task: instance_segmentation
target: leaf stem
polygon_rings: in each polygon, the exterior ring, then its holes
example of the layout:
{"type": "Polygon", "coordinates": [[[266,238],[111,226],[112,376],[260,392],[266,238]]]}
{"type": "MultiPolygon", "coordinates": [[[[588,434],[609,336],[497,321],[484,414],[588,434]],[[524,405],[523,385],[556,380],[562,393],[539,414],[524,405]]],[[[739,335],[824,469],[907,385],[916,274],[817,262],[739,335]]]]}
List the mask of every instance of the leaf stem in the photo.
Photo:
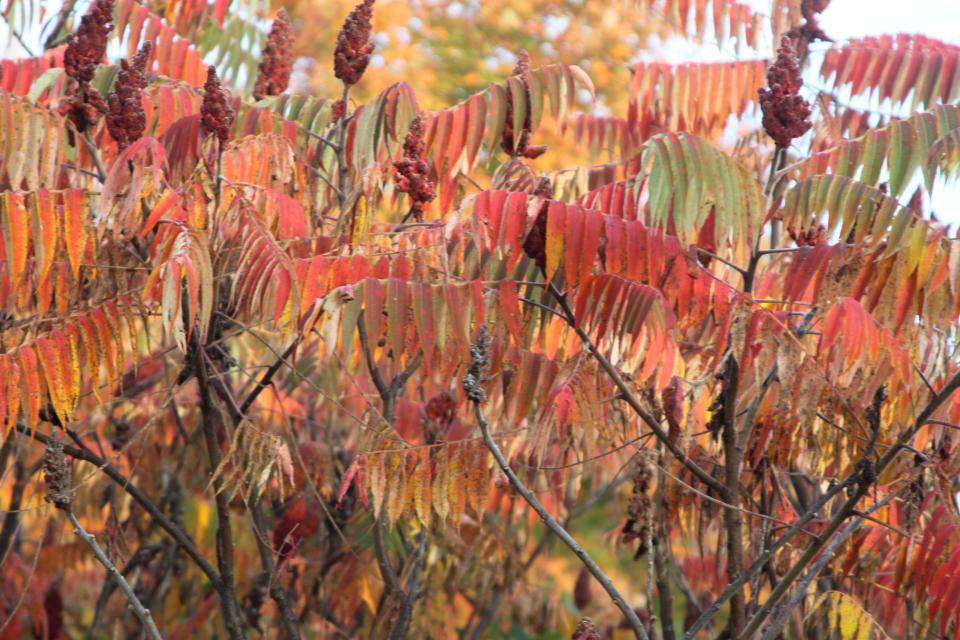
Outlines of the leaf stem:
{"type": "Polygon", "coordinates": [[[105,184],[107,173],[98,149],[90,136],[89,131],[84,131],[82,132],[78,132],[80,138],[84,143],[96,167],[97,173],[97,177],[100,183],[105,184]]]}

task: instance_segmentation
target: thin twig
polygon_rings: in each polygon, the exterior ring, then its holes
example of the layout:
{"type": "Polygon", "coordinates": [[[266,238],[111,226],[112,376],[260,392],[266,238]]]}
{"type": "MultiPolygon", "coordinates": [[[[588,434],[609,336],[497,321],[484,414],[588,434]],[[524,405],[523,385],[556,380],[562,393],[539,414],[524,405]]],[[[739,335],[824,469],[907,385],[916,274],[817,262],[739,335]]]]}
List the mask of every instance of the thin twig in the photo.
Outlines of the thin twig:
{"type": "MultiPolygon", "coordinates": [[[[24,493],[30,478],[34,470],[28,470],[25,463],[18,459],[14,459],[14,482],[10,492],[10,499],[8,508],[0,528],[0,567],[2,567],[8,552],[12,545],[15,535],[21,524],[20,513],[24,493]]],[[[9,445],[14,439],[8,438],[5,444],[9,445]]],[[[18,457],[15,452],[14,457],[18,457]]]]}
{"type": "MultiPolygon", "coordinates": [[[[400,640],[406,636],[412,619],[413,606],[419,595],[419,577],[424,567],[425,541],[422,533],[418,549],[413,555],[414,564],[408,579],[408,585],[406,589],[401,585],[399,577],[390,560],[385,540],[387,521],[383,508],[380,513],[375,515],[373,530],[375,556],[387,589],[387,594],[395,596],[399,603],[400,612],[389,634],[390,640],[400,640]]],[[[387,424],[393,425],[395,418],[395,407],[397,398],[409,379],[419,367],[422,359],[422,352],[418,352],[408,363],[407,367],[391,379],[389,383],[385,381],[381,372],[374,361],[370,343],[366,332],[363,311],[358,317],[357,330],[368,371],[381,398],[381,416],[387,424]]]]}
{"type": "MultiPolygon", "coordinates": [[[[793,565],[747,625],[740,638],[745,640],[751,637],[759,628],[777,603],[784,595],[803,570],[826,544],[847,518],[854,514],[856,505],[867,491],[859,487],[842,505],[824,528],[819,538],[806,550],[797,563],[793,565]]],[[[957,371],[938,393],[933,396],[918,416],[911,427],[902,433],[894,446],[890,447],[874,466],[875,473],[878,477],[894,459],[902,449],[901,445],[906,444],[937,410],[960,386],[960,371],[957,371]]],[[[844,483],[852,484],[860,478],[860,468],[855,468],[848,476],[844,483]]]]}
{"type": "Polygon", "coordinates": [[[615,367],[599,350],[583,329],[577,324],[575,316],[564,296],[552,282],[547,286],[560,305],[568,325],[573,329],[604,371],[610,376],[621,395],[635,413],[641,418],[676,459],[695,475],[702,482],[718,493],[725,494],[725,485],[704,470],[692,460],[674,443],[655,417],[645,409],[615,367]]]}
{"type": "Polygon", "coordinates": [[[148,635],[155,640],[162,640],[162,637],[148,610],[142,604],[125,578],[107,556],[94,537],[84,529],[72,511],[68,510],[66,512],[74,528],[75,534],[83,540],[92,550],[98,561],[107,569],[108,573],[125,595],[129,603],[129,608],[140,621],[148,635]]]}
{"type": "Polygon", "coordinates": [[[269,578],[269,592],[271,597],[275,602],[280,613],[280,621],[287,638],[291,640],[298,640],[300,636],[297,626],[297,621],[294,615],[286,592],[282,586],[272,580],[277,569],[271,549],[262,537],[261,533],[266,530],[263,511],[259,499],[255,499],[248,506],[255,530],[254,535],[260,556],[263,570],[269,578]]]}
{"type": "Polygon", "coordinates": [[[854,533],[871,514],[887,504],[894,495],[890,494],[882,501],[871,506],[865,513],[854,518],[841,533],[836,536],[824,550],[820,557],[812,564],[806,575],[798,584],[793,594],[787,603],[777,609],[775,616],[764,632],[761,640],[772,640],[779,637],[791,613],[800,603],[806,595],[809,585],[817,576],[834,556],[839,547],[854,533]]]}
{"type": "Polygon", "coordinates": [[[757,255],[762,257],[763,256],[780,254],[785,253],[793,253],[801,250],[801,247],[787,247],[783,248],[774,248],[763,250],[758,251],[757,255]]]}
{"type": "Polygon", "coordinates": [[[58,14],[57,20],[43,46],[48,50],[58,45],[58,35],[66,23],[76,4],[76,0],[66,0],[62,4],[58,14]]]}
{"type": "Polygon", "coordinates": [[[302,335],[298,336],[264,373],[239,407],[239,412],[241,416],[245,416],[262,391],[269,386],[273,378],[276,374],[286,363],[287,359],[291,356],[302,340],[302,335]]]}
{"type": "Polygon", "coordinates": [[[633,608],[628,605],[623,597],[612,582],[592,558],[558,521],[547,511],[533,493],[528,489],[514,472],[491,434],[489,426],[484,416],[479,402],[474,402],[474,413],[481,430],[485,444],[496,460],[501,470],[514,488],[535,511],[548,528],[567,545],[604,589],[614,603],[622,612],[638,639],[645,640],[650,639],[642,622],[633,608]]]}
{"type": "Polygon", "coordinates": [[[406,637],[410,625],[412,621],[413,607],[420,594],[420,577],[425,567],[426,551],[426,533],[422,531],[419,535],[419,542],[413,556],[413,562],[407,582],[407,586],[400,604],[400,610],[395,624],[389,636],[389,640],[401,640],[406,637]]]}
{"type": "MultiPolygon", "coordinates": [[[[722,437],[724,452],[725,499],[731,506],[724,511],[724,523],[727,551],[727,576],[741,575],[744,559],[743,536],[743,519],[739,509],[741,500],[740,471],[743,455],[743,443],[737,431],[736,420],[736,403],[739,384],[739,363],[731,355],[726,362],[722,386],[723,401],[722,405],[723,419],[722,437]]],[[[742,590],[732,595],[728,625],[730,635],[736,637],[744,622],[745,614],[745,597],[742,590]]]]}
{"type": "Polygon", "coordinates": [[[218,524],[217,529],[217,556],[221,579],[221,599],[227,630],[232,639],[245,638],[246,636],[236,596],[236,588],[234,578],[234,545],[230,515],[229,497],[223,490],[223,479],[216,471],[222,462],[216,431],[215,419],[216,409],[210,391],[203,345],[197,339],[194,352],[196,375],[200,397],[200,406],[203,434],[209,461],[209,471],[212,476],[218,524]]]}
{"type": "MultiPolygon", "coordinates": [[[[655,568],[655,579],[658,597],[661,634],[665,640],[674,640],[676,636],[674,628],[673,611],[673,596],[671,588],[670,571],[668,557],[671,553],[670,544],[670,515],[668,511],[667,486],[662,470],[658,477],[655,493],[655,508],[658,514],[656,526],[658,530],[656,540],[647,552],[652,555],[655,568]]],[[[657,458],[663,458],[662,447],[658,447],[657,458]]],[[[662,467],[662,459],[657,466],[662,467]]]]}
{"type": "MultiPolygon", "coordinates": [[[[154,521],[176,541],[207,576],[214,588],[219,591],[221,582],[218,572],[200,552],[188,534],[165,515],[152,500],[114,467],[88,449],[80,449],[64,444],[64,453],[75,459],[90,463],[97,467],[127,493],[147,512],[154,521]]],[[[18,423],[15,428],[22,434],[45,445],[51,439],[47,436],[23,424],[18,423]]]]}
{"type": "Polygon", "coordinates": [[[746,273],[745,269],[733,263],[710,251],[699,247],[696,247],[697,252],[716,260],[733,269],[742,275],[746,273]]]}
{"type": "MultiPolygon", "coordinates": [[[[105,580],[95,605],[94,614],[86,636],[89,640],[96,637],[95,632],[101,629],[103,611],[118,583],[110,579],[105,580]]],[[[155,555],[165,548],[166,544],[149,544],[139,547],[120,571],[123,576],[127,576],[136,568],[147,565],[155,555]]],[[[176,549],[176,545],[170,545],[170,548],[176,549]]],[[[145,606],[149,608],[149,601],[145,606]]]]}
{"type": "Polygon", "coordinates": [[[386,531],[386,520],[382,511],[374,521],[373,530],[375,555],[382,576],[389,592],[396,594],[402,598],[403,596],[403,589],[396,572],[390,560],[388,555],[384,536],[386,531]]]}
{"type": "Polygon", "coordinates": [[[14,28],[12,23],[10,22],[9,18],[5,17],[5,21],[7,22],[11,32],[14,37],[25,51],[30,57],[35,57],[36,55],[32,48],[27,44],[18,30],[14,28]]]}

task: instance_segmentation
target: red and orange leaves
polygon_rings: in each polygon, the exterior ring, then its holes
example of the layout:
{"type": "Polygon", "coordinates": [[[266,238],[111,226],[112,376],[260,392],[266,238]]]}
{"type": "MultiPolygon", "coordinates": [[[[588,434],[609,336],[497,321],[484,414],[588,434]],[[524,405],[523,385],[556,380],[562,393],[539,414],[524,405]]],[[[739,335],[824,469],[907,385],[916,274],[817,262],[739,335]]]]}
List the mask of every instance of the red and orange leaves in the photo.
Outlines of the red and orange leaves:
{"type": "Polygon", "coordinates": [[[286,559],[291,556],[305,538],[316,532],[320,526],[321,506],[312,498],[302,493],[290,501],[284,508],[273,530],[273,547],[282,559],[286,559]]]}

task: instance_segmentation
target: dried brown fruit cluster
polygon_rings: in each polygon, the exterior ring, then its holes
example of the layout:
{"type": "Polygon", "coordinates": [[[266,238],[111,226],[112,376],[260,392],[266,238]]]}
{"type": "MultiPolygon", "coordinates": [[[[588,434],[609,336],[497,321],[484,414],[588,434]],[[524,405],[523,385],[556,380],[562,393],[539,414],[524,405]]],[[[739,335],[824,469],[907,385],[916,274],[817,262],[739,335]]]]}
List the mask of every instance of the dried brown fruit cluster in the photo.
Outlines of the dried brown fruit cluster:
{"type": "Polygon", "coordinates": [[[714,442],[718,441],[722,431],[726,417],[727,409],[727,396],[726,392],[727,386],[736,374],[735,371],[737,364],[734,358],[731,357],[726,360],[726,366],[719,372],[714,377],[723,384],[720,391],[713,399],[707,410],[711,413],[711,418],[707,425],[707,430],[709,431],[714,442]]]}
{"type": "Polygon", "coordinates": [[[44,476],[46,484],[46,495],[45,499],[58,509],[69,511],[72,503],[71,488],[71,467],[65,457],[63,444],[55,435],[47,443],[42,460],[44,476]]]}
{"type": "Polygon", "coordinates": [[[765,130],[773,139],[778,149],[785,149],[791,144],[792,140],[801,136],[811,128],[810,118],[811,112],[809,103],[798,93],[803,84],[796,55],[789,38],[784,37],[776,60],[767,73],[768,88],[759,88],[759,97],[763,115],[763,125],[765,130]]]}
{"type": "Polygon", "coordinates": [[[653,528],[653,499],[650,494],[653,487],[653,467],[646,458],[641,458],[638,463],[638,467],[633,479],[633,491],[627,512],[627,520],[621,533],[621,541],[627,545],[636,540],[639,544],[635,556],[637,560],[649,551],[649,543],[654,541],[653,528]]]}
{"type": "Polygon", "coordinates": [[[374,45],[370,39],[372,27],[372,20],[374,0],[363,0],[348,15],[338,36],[334,54],[334,68],[336,77],[349,86],[357,83],[361,78],[369,62],[370,57],[374,50],[374,45]]]}
{"type": "Polygon", "coordinates": [[[264,48],[253,96],[258,100],[266,96],[280,95],[288,86],[292,70],[294,58],[293,44],[294,38],[293,29],[287,13],[284,9],[280,9],[273,23],[264,48]]]}
{"type": "Polygon", "coordinates": [[[435,179],[431,176],[429,164],[423,159],[425,149],[423,120],[418,115],[412,121],[403,146],[404,154],[402,158],[395,163],[395,179],[398,191],[409,194],[411,202],[410,212],[415,220],[422,220],[426,205],[436,197],[435,179]]]}
{"type": "Polygon", "coordinates": [[[673,376],[667,386],[662,389],[661,394],[661,404],[664,415],[669,427],[669,440],[675,444],[682,431],[683,405],[683,391],[681,380],[678,376],[673,376]]]}
{"type": "Polygon", "coordinates": [[[601,635],[590,618],[582,618],[578,624],[570,640],[601,640],[602,636],[601,635]]]}
{"type": "Polygon", "coordinates": [[[208,69],[208,75],[204,87],[204,96],[201,108],[201,128],[205,135],[215,135],[223,145],[229,140],[231,127],[234,119],[234,113],[227,101],[227,97],[222,87],[214,66],[210,65],[208,69]]]}
{"type": "Polygon", "coordinates": [[[112,21],[114,5],[112,0],[97,0],[81,20],[81,24],[75,33],[70,35],[64,57],[64,67],[66,75],[77,83],[77,88],[60,103],[59,111],[73,122],[78,131],[83,132],[95,124],[107,109],[107,104],[101,95],[90,84],[95,75],[97,67],[104,58],[109,34],[113,27],[112,21]]]}
{"type": "MultiPolygon", "coordinates": [[[[546,151],[546,145],[534,145],[530,143],[532,126],[530,109],[527,109],[523,124],[523,129],[515,146],[514,141],[513,114],[513,105],[512,98],[508,91],[506,115],[501,140],[501,149],[510,156],[518,156],[534,160],[546,151]]],[[[524,74],[529,71],[530,60],[527,51],[521,51],[518,57],[518,61],[511,75],[521,77],[526,95],[526,103],[530,104],[530,97],[529,88],[524,74]]]]}
{"type": "Polygon", "coordinates": [[[483,387],[484,376],[490,365],[489,351],[491,342],[491,337],[485,326],[482,326],[474,343],[470,348],[471,364],[462,380],[462,385],[468,399],[477,403],[483,402],[486,398],[486,392],[483,387]]]}
{"type": "Polygon", "coordinates": [[[545,201],[552,198],[552,187],[549,178],[541,177],[532,195],[545,199],[541,206],[533,225],[524,242],[523,249],[527,256],[534,260],[541,270],[546,271],[547,215],[548,217],[549,202],[545,201]]]}
{"type": "Polygon", "coordinates": [[[113,92],[108,97],[108,108],[106,118],[106,125],[111,136],[117,141],[119,148],[123,150],[142,136],[146,127],[146,117],[142,102],[142,93],[146,86],[145,73],[152,49],[152,43],[146,42],[132,61],[122,60],[113,92]]]}

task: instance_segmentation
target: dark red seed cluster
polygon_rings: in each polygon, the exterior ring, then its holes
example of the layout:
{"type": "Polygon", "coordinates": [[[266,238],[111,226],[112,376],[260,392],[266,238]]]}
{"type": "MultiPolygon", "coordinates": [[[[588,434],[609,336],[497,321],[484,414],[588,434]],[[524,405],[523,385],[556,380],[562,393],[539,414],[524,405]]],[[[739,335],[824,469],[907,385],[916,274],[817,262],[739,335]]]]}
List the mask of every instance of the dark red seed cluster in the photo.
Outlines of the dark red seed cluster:
{"type": "Polygon", "coordinates": [[[548,200],[552,198],[552,188],[549,178],[541,177],[533,192],[534,196],[544,198],[536,217],[534,223],[526,237],[522,248],[527,256],[534,260],[542,271],[546,271],[546,255],[547,223],[549,204],[548,200]]]}
{"type": "Polygon", "coordinates": [[[152,44],[146,41],[132,61],[122,60],[113,92],[108,97],[108,108],[106,118],[106,125],[111,136],[117,141],[119,148],[123,150],[142,136],[146,127],[146,117],[142,102],[142,93],[146,86],[145,74],[152,49],[152,44]]]}
{"type": "Polygon", "coordinates": [[[447,426],[451,423],[455,415],[457,405],[455,396],[449,392],[443,392],[430,398],[427,403],[425,408],[426,420],[447,426]]]}
{"type": "Polygon", "coordinates": [[[811,112],[809,104],[798,92],[803,84],[796,55],[789,38],[784,37],[776,60],[767,73],[768,88],[759,88],[759,98],[763,114],[763,125],[765,130],[774,140],[778,149],[788,148],[794,138],[802,136],[812,126],[809,119],[811,112]]]}
{"type": "MultiPolygon", "coordinates": [[[[532,124],[530,108],[526,112],[522,131],[516,145],[514,144],[513,107],[512,97],[508,90],[506,115],[501,138],[501,149],[510,156],[518,156],[534,160],[546,151],[546,145],[534,145],[530,144],[532,124]]],[[[525,51],[521,51],[518,57],[518,61],[511,75],[518,76],[522,79],[526,96],[526,103],[530,104],[530,94],[525,75],[529,70],[530,66],[529,54],[525,51]]]]}
{"type": "Polygon", "coordinates": [[[356,84],[362,76],[369,62],[370,57],[374,50],[374,44],[370,41],[374,0],[363,0],[348,15],[338,36],[334,54],[334,68],[336,77],[347,85],[356,84]]]}
{"type": "Polygon", "coordinates": [[[436,197],[436,189],[435,180],[431,175],[429,163],[424,159],[425,144],[424,139],[425,130],[421,117],[417,116],[412,121],[403,146],[403,157],[394,163],[395,169],[394,179],[396,183],[398,191],[409,195],[411,202],[411,214],[417,221],[422,220],[426,205],[436,197]]]}
{"type": "Polygon", "coordinates": [[[443,392],[430,398],[425,407],[425,432],[427,443],[432,444],[440,441],[452,423],[456,415],[457,403],[456,398],[451,392],[443,392]]]}
{"type": "Polygon", "coordinates": [[[113,0],[97,0],[83,17],[76,33],[70,35],[64,57],[64,67],[66,75],[77,83],[77,88],[61,101],[59,111],[73,122],[78,131],[85,131],[96,123],[107,108],[105,100],[90,84],[95,75],[97,66],[103,61],[106,51],[108,36],[113,27],[113,0]]]}
{"type": "Polygon", "coordinates": [[[81,83],[88,83],[93,80],[97,67],[104,59],[109,34],[113,27],[112,22],[114,5],[113,0],[97,0],[83,18],[77,31],[69,36],[66,50],[64,54],[64,66],[66,75],[81,83]]]}
{"type": "Polygon", "coordinates": [[[107,109],[107,104],[100,93],[88,84],[82,82],[75,92],[61,100],[59,107],[59,113],[66,116],[71,120],[78,131],[83,132],[95,125],[101,116],[107,109]]]}
{"type": "Polygon", "coordinates": [[[231,127],[234,119],[234,113],[227,101],[227,97],[222,87],[214,66],[210,65],[208,69],[208,75],[204,87],[204,96],[201,108],[201,128],[204,135],[215,135],[223,145],[229,140],[231,127]]]}
{"type": "Polygon", "coordinates": [[[294,58],[293,44],[294,38],[294,32],[287,13],[284,9],[280,9],[273,23],[265,46],[263,50],[263,54],[253,95],[258,101],[266,96],[280,95],[288,86],[292,70],[294,58]]]}

